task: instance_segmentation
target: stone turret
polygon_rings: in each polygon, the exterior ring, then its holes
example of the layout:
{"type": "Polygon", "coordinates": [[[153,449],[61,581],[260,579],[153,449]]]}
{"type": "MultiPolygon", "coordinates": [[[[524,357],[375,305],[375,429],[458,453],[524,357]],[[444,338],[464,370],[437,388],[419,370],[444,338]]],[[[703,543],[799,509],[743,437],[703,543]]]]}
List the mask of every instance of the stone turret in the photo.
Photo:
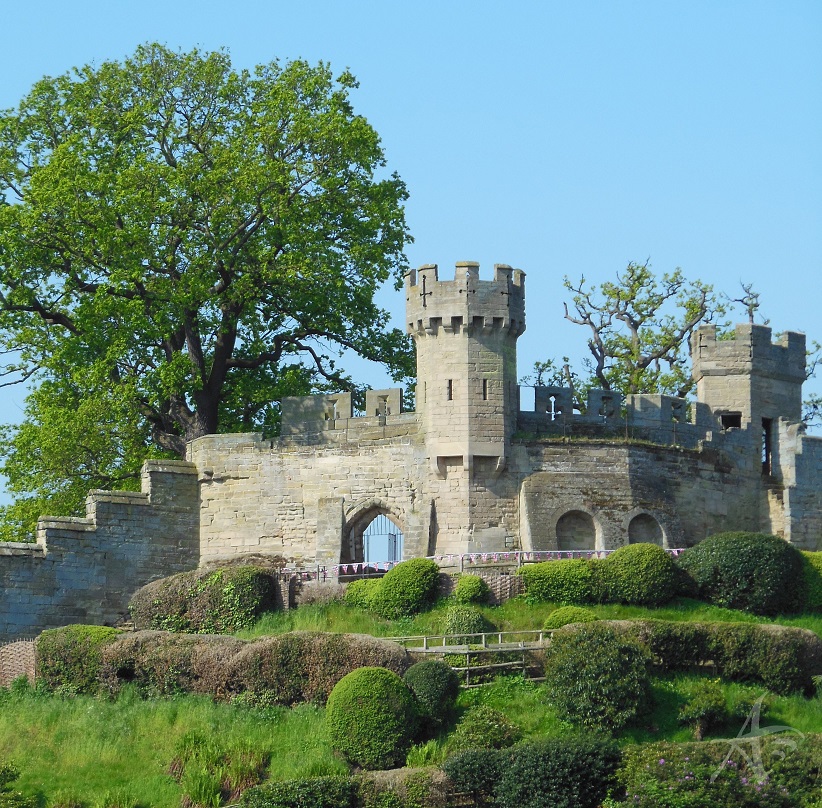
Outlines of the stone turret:
{"type": "Polygon", "coordinates": [[[504,467],[510,439],[515,431],[519,406],[516,367],[516,340],[525,330],[524,272],[501,264],[495,265],[494,280],[479,281],[479,265],[474,262],[458,262],[454,281],[440,281],[437,265],[426,265],[406,276],[407,331],[415,341],[417,356],[416,408],[420,416],[431,463],[441,469],[446,459],[462,458],[463,468],[472,469],[475,458],[492,458],[498,471],[504,467]]]}

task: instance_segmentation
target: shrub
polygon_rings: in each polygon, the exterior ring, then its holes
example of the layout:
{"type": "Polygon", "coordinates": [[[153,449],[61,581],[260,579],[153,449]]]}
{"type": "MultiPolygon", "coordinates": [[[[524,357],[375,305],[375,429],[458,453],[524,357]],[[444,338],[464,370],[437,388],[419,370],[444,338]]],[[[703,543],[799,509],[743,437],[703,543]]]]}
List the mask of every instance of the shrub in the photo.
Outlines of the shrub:
{"type": "Polygon", "coordinates": [[[585,608],[573,606],[562,606],[550,613],[544,624],[544,629],[549,630],[557,629],[569,624],[576,623],[594,622],[598,619],[593,612],[585,608]]]}
{"type": "Polygon", "coordinates": [[[365,667],[353,671],[341,679],[331,691],[326,710],[326,722],[331,746],[350,762],[367,769],[385,769],[402,765],[416,731],[417,715],[414,696],[396,673],[383,668],[365,667]]]}
{"type": "Polygon", "coordinates": [[[495,791],[496,803],[500,808],[596,808],[601,805],[609,790],[614,784],[620,754],[615,742],[598,737],[574,736],[535,741],[518,746],[506,754],[495,791]]]}
{"type": "Polygon", "coordinates": [[[19,771],[13,764],[0,761],[0,808],[36,808],[38,804],[38,800],[34,797],[26,797],[18,792],[12,791],[11,785],[19,778],[19,771]]]}
{"type": "Polygon", "coordinates": [[[822,765],[822,737],[809,735],[801,739],[792,734],[789,739],[781,734],[758,738],[758,754],[753,754],[750,745],[738,743],[660,743],[625,746],[617,777],[626,792],[625,803],[638,808],[702,808],[708,806],[715,808],[793,808],[813,805],[818,794],[815,773],[819,772],[822,765]],[[790,753],[786,754],[786,743],[791,745],[790,753]]]}
{"type": "Polygon", "coordinates": [[[345,593],[343,599],[347,605],[369,610],[373,595],[381,585],[383,579],[379,578],[365,578],[352,581],[346,585],[345,593]]]}
{"type": "Polygon", "coordinates": [[[356,793],[355,782],[352,778],[335,776],[324,776],[267,783],[250,789],[242,794],[237,804],[246,808],[354,808],[356,793]]]}
{"type": "Polygon", "coordinates": [[[49,689],[67,692],[89,694],[96,693],[99,687],[98,681],[103,649],[121,634],[120,630],[107,627],[84,625],[73,625],[62,628],[46,630],[39,635],[36,645],[37,677],[49,689]]]}
{"type": "Polygon", "coordinates": [[[491,749],[469,748],[450,756],[441,767],[451,782],[453,792],[469,794],[474,800],[488,799],[492,794],[499,778],[503,763],[502,753],[497,749],[491,749]]]}
{"type": "Polygon", "coordinates": [[[260,567],[250,566],[232,566],[209,570],[200,570],[178,574],[152,582],[137,591],[128,606],[136,628],[207,634],[231,633],[251,626],[261,613],[274,609],[276,585],[270,571],[260,567]]]}
{"type": "Polygon", "coordinates": [[[822,670],[822,641],[814,632],[804,629],[768,624],[673,622],[657,620],[612,621],[607,624],[637,640],[648,649],[656,666],[663,672],[686,670],[709,663],[713,664],[718,675],[725,679],[763,685],[777,693],[784,694],[799,691],[809,694],[814,690],[813,676],[822,670]]]}
{"type": "Polygon", "coordinates": [[[308,605],[325,605],[344,600],[346,586],[336,581],[309,580],[301,583],[297,588],[295,596],[295,602],[297,606],[308,605]]]}
{"type": "Polygon", "coordinates": [[[570,604],[589,603],[595,601],[594,582],[591,563],[584,559],[565,559],[526,565],[517,572],[524,577],[526,592],[525,598],[528,603],[551,602],[562,604],[570,604]]]}
{"type": "Polygon", "coordinates": [[[803,581],[805,596],[805,609],[809,611],[822,611],[822,552],[811,552],[803,551],[803,581]]]}
{"type": "Polygon", "coordinates": [[[657,545],[646,543],[639,543],[623,546],[604,559],[593,562],[604,590],[600,596],[604,600],[635,605],[657,606],[668,602],[677,592],[677,568],[670,555],[657,545]]]}
{"type": "Polygon", "coordinates": [[[143,696],[169,696],[181,693],[196,693],[214,696],[225,695],[227,674],[230,662],[249,643],[232,637],[177,634],[157,631],[140,631],[124,634],[103,649],[99,678],[102,687],[111,695],[116,695],[124,684],[132,683],[143,696]]]}
{"type": "Polygon", "coordinates": [[[453,641],[457,644],[462,644],[478,642],[478,638],[467,636],[495,630],[494,625],[476,608],[465,605],[453,605],[448,608],[443,619],[443,633],[449,635],[457,635],[453,641]]]}
{"type": "Polygon", "coordinates": [[[415,696],[418,704],[420,716],[429,728],[438,727],[448,720],[453,713],[460,686],[459,678],[454,670],[444,662],[437,660],[426,660],[413,665],[404,673],[403,680],[415,696]]]}
{"type": "Polygon", "coordinates": [[[700,742],[708,731],[722,724],[727,715],[724,695],[718,680],[703,679],[698,681],[691,690],[688,700],[679,710],[679,722],[688,725],[693,729],[695,739],[700,742]]]}
{"type": "Polygon", "coordinates": [[[364,667],[386,668],[401,676],[410,665],[412,660],[403,647],[393,642],[365,635],[306,632],[294,632],[260,639],[240,650],[231,660],[227,673],[228,691],[242,696],[242,700],[254,704],[287,706],[301,702],[325,703],[336,684],[352,671],[364,667]]]}
{"type": "Polygon", "coordinates": [[[381,616],[390,619],[395,619],[415,614],[429,607],[437,597],[439,568],[435,561],[422,558],[418,558],[402,562],[391,569],[381,580],[381,584],[372,594],[369,607],[381,616]]]}
{"type": "Polygon", "coordinates": [[[450,754],[469,749],[502,749],[511,746],[521,738],[521,730],[510,721],[504,713],[486,705],[477,705],[470,708],[462,717],[447,742],[447,747],[450,754]]]}
{"type": "Polygon", "coordinates": [[[617,730],[634,720],[640,712],[651,705],[650,680],[646,665],[649,656],[636,640],[618,634],[611,626],[593,623],[555,631],[546,656],[546,680],[552,701],[560,717],[589,728],[617,730]]]}
{"type": "Polygon", "coordinates": [[[693,580],[700,598],[722,607],[739,609],[762,615],[773,615],[801,610],[805,597],[803,587],[803,556],[795,547],[778,537],[756,533],[732,532],[711,536],[681,554],[676,562],[693,580]]]}
{"type": "Polygon", "coordinates": [[[477,575],[464,574],[459,577],[454,592],[454,597],[458,604],[484,604],[489,601],[491,592],[489,586],[483,578],[477,575]]]}

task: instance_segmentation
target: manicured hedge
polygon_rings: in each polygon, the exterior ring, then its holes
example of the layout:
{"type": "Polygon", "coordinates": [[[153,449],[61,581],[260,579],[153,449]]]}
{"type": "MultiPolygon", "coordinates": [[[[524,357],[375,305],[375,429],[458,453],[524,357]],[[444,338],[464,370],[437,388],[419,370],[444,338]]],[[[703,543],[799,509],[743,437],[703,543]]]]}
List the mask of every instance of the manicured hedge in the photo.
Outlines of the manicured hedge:
{"type": "Polygon", "coordinates": [[[547,630],[551,630],[558,629],[566,625],[574,623],[579,623],[594,622],[599,618],[591,611],[582,607],[572,606],[562,606],[550,613],[545,622],[543,627],[547,630]]]}
{"type": "Polygon", "coordinates": [[[622,633],[630,635],[648,649],[658,669],[664,672],[689,670],[712,662],[718,675],[724,679],[761,685],[781,695],[798,691],[810,694],[814,691],[813,676],[822,674],[822,641],[815,633],[805,629],[768,624],[679,622],[656,620],[635,621],[600,621],[622,633]]]}
{"type": "Polygon", "coordinates": [[[463,574],[459,576],[454,592],[454,598],[458,604],[484,604],[489,601],[491,593],[489,586],[483,578],[477,575],[463,574]]]}
{"type": "Polygon", "coordinates": [[[345,593],[343,599],[347,605],[369,610],[373,595],[381,585],[381,578],[365,578],[352,581],[346,585],[345,593]]]}
{"type": "Polygon", "coordinates": [[[270,570],[253,566],[229,566],[211,570],[200,570],[178,574],[152,582],[137,591],[128,606],[136,628],[207,634],[231,633],[251,626],[261,613],[275,609],[276,584],[270,570]]]}
{"type": "Polygon", "coordinates": [[[743,610],[762,615],[773,615],[801,611],[805,602],[804,579],[804,560],[800,551],[784,540],[774,536],[759,533],[729,532],[708,537],[695,546],[686,550],[677,558],[676,563],[691,579],[698,597],[719,606],[743,610]]]}
{"type": "Polygon", "coordinates": [[[440,726],[452,716],[460,687],[458,674],[442,660],[424,660],[413,665],[405,672],[403,679],[417,700],[420,715],[429,730],[440,726]]]}
{"type": "Polygon", "coordinates": [[[334,749],[353,764],[368,769],[386,769],[402,765],[415,735],[417,724],[417,711],[414,696],[399,677],[391,671],[376,667],[365,667],[352,671],[337,683],[331,692],[326,709],[326,723],[329,739],[334,749]]]}
{"type": "Polygon", "coordinates": [[[381,616],[391,620],[413,615],[424,610],[432,605],[437,596],[440,570],[438,565],[433,560],[418,558],[402,562],[394,567],[380,580],[380,584],[370,595],[369,607],[381,616]]]}
{"type": "Polygon", "coordinates": [[[481,704],[469,708],[460,719],[455,729],[449,737],[446,744],[450,754],[469,749],[501,749],[511,746],[520,740],[522,734],[520,729],[508,719],[504,713],[487,705],[481,704]]]}
{"type": "Polygon", "coordinates": [[[602,601],[635,605],[658,606],[666,603],[672,599],[677,591],[677,569],[672,558],[662,547],[648,543],[639,543],[623,546],[603,559],[593,561],[594,572],[600,588],[599,596],[602,601]]]}
{"type": "Polygon", "coordinates": [[[96,693],[99,687],[99,675],[105,647],[116,640],[122,632],[114,628],[89,625],[72,625],[62,628],[46,630],[39,635],[36,644],[36,679],[50,689],[79,694],[96,693]]]}
{"type": "Polygon", "coordinates": [[[594,578],[591,563],[584,559],[565,559],[531,564],[521,567],[518,572],[525,580],[526,593],[525,598],[528,603],[551,602],[564,605],[595,602],[594,578]]]}

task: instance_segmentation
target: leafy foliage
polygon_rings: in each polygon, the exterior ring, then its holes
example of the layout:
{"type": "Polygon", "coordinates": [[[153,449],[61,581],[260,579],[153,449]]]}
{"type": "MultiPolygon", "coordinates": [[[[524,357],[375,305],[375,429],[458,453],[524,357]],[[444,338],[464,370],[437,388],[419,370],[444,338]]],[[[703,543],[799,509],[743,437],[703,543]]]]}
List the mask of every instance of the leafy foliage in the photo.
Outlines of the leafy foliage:
{"type": "Polygon", "coordinates": [[[496,804],[502,808],[598,808],[615,782],[616,771],[621,755],[615,743],[600,737],[580,735],[536,741],[518,746],[503,755],[499,781],[495,789],[496,804]]]}
{"type": "Polygon", "coordinates": [[[677,571],[674,561],[664,549],[656,545],[648,543],[638,543],[623,546],[605,558],[594,562],[595,573],[602,589],[600,596],[602,600],[627,604],[657,606],[666,603],[677,593],[677,571]]]}
{"type": "MultiPolygon", "coordinates": [[[[328,65],[302,62],[260,64],[253,72],[233,70],[227,52],[177,52],[148,43],[122,62],[107,62],[38,82],[16,109],[0,113],[0,313],[0,349],[8,359],[1,371],[9,381],[29,379],[39,385],[29,402],[26,426],[7,431],[4,452],[11,488],[34,509],[43,504],[80,512],[85,491],[94,484],[129,485],[148,445],[181,457],[186,441],[207,433],[277,428],[276,399],[327,388],[355,389],[334,357],[347,348],[388,365],[397,378],[411,373],[410,342],[374,303],[374,292],[392,276],[398,283],[406,265],[405,185],[387,172],[378,135],[350,105],[356,81],[347,71],[334,78],[328,65]],[[36,447],[38,442],[84,461],[60,467],[36,447]]],[[[10,515],[21,524],[29,517],[19,508],[10,515]]]]}
{"type": "Polygon", "coordinates": [[[252,566],[232,566],[177,574],[148,584],[137,591],[128,606],[136,628],[166,630],[190,633],[231,633],[251,626],[261,613],[274,609],[275,603],[275,583],[268,570],[252,566]]]}
{"type": "Polygon", "coordinates": [[[347,584],[344,596],[344,602],[349,605],[365,609],[370,608],[372,597],[381,585],[381,578],[363,578],[365,579],[354,580],[347,584]]]}
{"type": "Polygon", "coordinates": [[[551,701],[560,717],[589,728],[616,731],[630,723],[651,704],[650,679],[647,668],[647,653],[637,641],[619,634],[610,626],[597,622],[555,632],[546,656],[545,673],[551,701]]]}
{"type": "Polygon", "coordinates": [[[380,586],[371,594],[370,607],[380,616],[390,619],[395,619],[412,615],[422,611],[430,606],[436,598],[440,571],[435,561],[423,558],[416,558],[396,564],[380,581],[380,586]]]}
{"type": "Polygon", "coordinates": [[[679,709],[679,718],[680,722],[691,726],[694,732],[694,736],[697,741],[702,740],[707,732],[722,723],[727,716],[725,699],[718,680],[702,679],[697,682],[692,689],[688,701],[679,709]]]}
{"type": "Polygon", "coordinates": [[[457,603],[462,604],[483,604],[488,602],[491,593],[488,585],[482,577],[477,575],[464,574],[459,576],[454,592],[454,597],[457,603]]]}
{"type": "Polygon", "coordinates": [[[19,770],[11,763],[4,761],[0,761],[0,808],[37,808],[38,802],[36,798],[24,796],[20,793],[12,790],[12,784],[19,778],[19,770]]]}
{"type": "Polygon", "coordinates": [[[812,611],[822,611],[822,552],[811,552],[803,551],[803,585],[805,596],[805,609],[812,611]]]}
{"type": "Polygon", "coordinates": [[[503,749],[511,746],[520,740],[522,734],[519,728],[509,720],[503,712],[482,703],[471,707],[460,719],[449,739],[447,746],[450,754],[469,749],[503,749]]]}
{"type": "Polygon", "coordinates": [[[267,783],[245,791],[237,804],[246,808],[355,808],[356,784],[350,777],[322,776],[267,783]]]}
{"type": "Polygon", "coordinates": [[[122,632],[114,628],[89,625],[72,625],[61,628],[47,630],[38,635],[36,647],[37,679],[50,689],[71,693],[96,693],[99,688],[98,678],[103,657],[103,649],[115,640],[122,632]]]}
{"type": "Polygon", "coordinates": [[[740,609],[763,615],[797,612],[801,609],[805,595],[803,587],[803,556],[794,546],[777,537],[759,533],[730,532],[710,536],[681,554],[676,562],[694,581],[700,598],[723,607],[740,609]]]}
{"type": "Polygon", "coordinates": [[[459,793],[466,793],[476,800],[486,799],[490,798],[499,779],[500,773],[504,763],[503,756],[499,750],[487,748],[469,748],[458,752],[449,757],[442,765],[443,770],[451,782],[453,790],[459,793]]]}
{"type": "Polygon", "coordinates": [[[595,600],[594,580],[591,563],[584,559],[565,559],[526,565],[519,569],[517,573],[524,577],[526,590],[526,600],[530,603],[537,603],[546,601],[562,604],[570,604],[589,603],[595,600]]]}
{"type": "Polygon", "coordinates": [[[444,662],[439,660],[425,660],[412,665],[405,673],[402,679],[414,695],[417,701],[420,715],[429,729],[437,728],[449,720],[453,713],[460,686],[459,678],[454,670],[444,662]]]}
{"type": "Polygon", "coordinates": [[[449,607],[445,613],[443,620],[442,628],[443,634],[456,635],[452,641],[457,644],[467,644],[478,642],[478,638],[472,638],[471,635],[494,630],[494,625],[486,618],[484,614],[475,607],[457,604],[449,607]]]}
{"type": "Polygon", "coordinates": [[[349,673],[336,684],[329,697],[326,712],[326,722],[330,741],[334,749],[352,763],[367,769],[384,769],[402,765],[415,733],[417,724],[417,712],[413,694],[396,674],[383,668],[363,667],[349,673]]]}
{"type": "Polygon", "coordinates": [[[544,629],[549,630],[558,629],[568,624],[593,622],[598,619],[592,611],[581,607],[569,606],[563,606],[550,613],[544,624],[544,629]]]}

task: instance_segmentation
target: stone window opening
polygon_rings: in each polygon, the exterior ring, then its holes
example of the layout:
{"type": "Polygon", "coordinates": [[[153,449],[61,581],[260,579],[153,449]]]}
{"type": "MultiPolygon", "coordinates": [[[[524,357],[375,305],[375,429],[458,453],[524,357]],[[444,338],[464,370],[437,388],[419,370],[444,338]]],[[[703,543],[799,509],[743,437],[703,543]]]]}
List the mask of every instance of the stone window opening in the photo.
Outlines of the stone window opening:
{"type": "Polygon", "coordinates": [[[592,551],[596,549],[596,527],[592,516],[588,513],[578,510],[572,510],[562,515],[556,524],[557,548],[561,551],[592,551]]]}
{"type": "Polygon", "coordinates": [[[446,400],[451,401],[453,400],[453,382],[452,378],[447,380],[446,396],[446,400]]]}
{"type": "Polygon", "coordinates": [[[773,421],[769,418],[762,418],[762,474],[765,476],[770,476],[773,470],[772,443],[772,427],[773,421]]]}
{"type": "Polygon", "coordinates": [[[482,383],[482,400],[488,400],[488,380],[483,378],[482,383]]]}
{"type": "Polygon", "coordinates": [[[550,420],[555,421],[561,414],[562,410],[560,405],[558,395],[550,395],[548,401],[546,410],[550,420]]]}
{"type": "Polygon", "coordinates": [[[742,417],[741,412],[733,411],[720,413],[720,421],[723,430],[737,429],[741,429],[742,425],[742,417]]]}

